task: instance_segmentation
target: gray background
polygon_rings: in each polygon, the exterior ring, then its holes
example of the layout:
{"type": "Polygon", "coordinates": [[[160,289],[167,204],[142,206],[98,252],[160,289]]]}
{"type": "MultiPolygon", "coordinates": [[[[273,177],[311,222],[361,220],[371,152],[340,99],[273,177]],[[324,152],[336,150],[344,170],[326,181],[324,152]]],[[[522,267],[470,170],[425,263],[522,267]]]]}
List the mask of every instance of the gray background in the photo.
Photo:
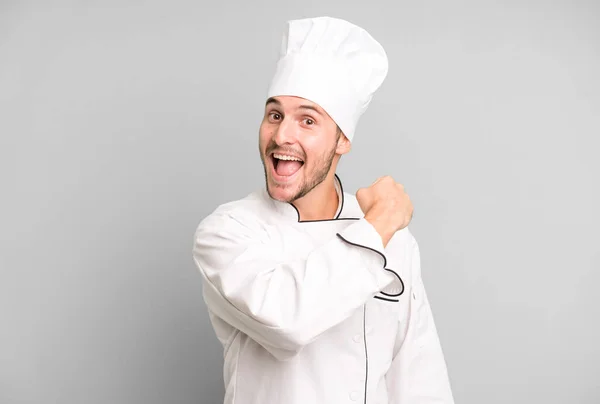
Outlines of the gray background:
{"type": "Polygon", "coordinates": [[[34,403],[89,404],[220,403],[223,395],[221,350],[206,316],[199,275],[191,259],[192,234],[200,220],[222,202],[240,198],[264,184],[256,144],[267,85],[273,71],[285,20],[320,15],[340,16],[366,28],[388,51],[391,71],[359,125],[352,153],[343,159],[338,172],[350,193],[387,173],[404,184],[416,207],[411,227],[421,246],[423,272],[444,348],[457,403],[600,403],[600,297],[599,175],[600,95],[600,6],[599,2],[363,1],[244,2],[156,1],[0,2],[0,404],[34,403]]]}

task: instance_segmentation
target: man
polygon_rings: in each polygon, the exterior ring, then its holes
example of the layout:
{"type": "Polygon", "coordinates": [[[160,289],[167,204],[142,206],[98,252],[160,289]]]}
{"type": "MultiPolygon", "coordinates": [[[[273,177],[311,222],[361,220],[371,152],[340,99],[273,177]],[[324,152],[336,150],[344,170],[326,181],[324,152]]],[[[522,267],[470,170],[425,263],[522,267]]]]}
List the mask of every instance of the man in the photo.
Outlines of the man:
{"type": "Polygon", "coordinates": [[[412,217],[413,207],[402,186],[387,176],[358,191],[355,197],[344,192],[335,171],[340,157],[350,150],[356,124],[387,74],[388,64],[384,49],[365,30],[342,20],[323,17],[289,21],[280,59],[268,93],[264,117],[259,130],[259,150],[265,171],[266,187],[243,199],[223,204],[201,222],[196,231],[193,254],[203,279],[203,294],[215,332],[224,349],[225,404],[335,404],[349,402],[404,404],[453,403],[445,362],[422,281],[418,245],[407,226],[412,217]]]}

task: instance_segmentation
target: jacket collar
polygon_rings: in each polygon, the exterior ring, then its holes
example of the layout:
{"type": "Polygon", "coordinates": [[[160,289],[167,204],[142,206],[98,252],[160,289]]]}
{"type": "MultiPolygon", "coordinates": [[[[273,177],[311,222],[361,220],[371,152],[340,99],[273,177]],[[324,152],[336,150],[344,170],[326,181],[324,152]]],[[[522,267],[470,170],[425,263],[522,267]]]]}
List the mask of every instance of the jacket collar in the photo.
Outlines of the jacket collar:
{"type": "MultiPolygon", "coordinates": [[[[349,212],[346,205],[345,195],[341,181],[336,173],[334,181],[336,191],[338,195],[339,205],[335,217],[331,219],[319,220],[313,220],[301,221],[300,218],[299,212],[293,204],[285,202],[278,201],[270,197],[265,187],[262,192],[270,201],[275,211],[289,220],[295,221],[299,223],[314,222],[330,221],[344,219],[359,219],[351,214],[356,212],[349,212]],[[351,217],[347,217],[349,213],[351,217]]],[[[356,209],[349,209],[352,211],[356,209]]]]}

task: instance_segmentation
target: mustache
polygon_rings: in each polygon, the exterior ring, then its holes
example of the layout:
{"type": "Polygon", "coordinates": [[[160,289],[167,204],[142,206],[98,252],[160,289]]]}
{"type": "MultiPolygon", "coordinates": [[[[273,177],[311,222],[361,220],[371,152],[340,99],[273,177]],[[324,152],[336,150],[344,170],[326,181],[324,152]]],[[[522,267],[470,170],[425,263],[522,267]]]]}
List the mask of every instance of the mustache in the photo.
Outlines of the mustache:
{"type": "Polygon", "coordinates": [[[279,146],[274,142],[270,142],[266,149],[265,154],[269,156],[272,152],[276,151],[282,154],[289,154],[293,155],[298,156],[304,160],[305,160],[305,155],[302,150],[297,150],[291,147],[287,147],[285,146],[281,147],[279,146]]]}

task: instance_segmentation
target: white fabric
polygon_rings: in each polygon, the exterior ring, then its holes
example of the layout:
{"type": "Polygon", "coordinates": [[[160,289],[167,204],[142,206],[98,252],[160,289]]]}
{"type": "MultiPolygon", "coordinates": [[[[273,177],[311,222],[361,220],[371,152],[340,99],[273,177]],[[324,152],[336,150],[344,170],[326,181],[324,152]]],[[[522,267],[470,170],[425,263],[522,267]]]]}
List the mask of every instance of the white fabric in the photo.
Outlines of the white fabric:
{"type": "Polygon", "coordinates": [[[444,358],[422,279],[418,244],[408,228],[397,232],[385,249],[378,233],[364,218],[355,197],[342,191],[341,210],[337,220],[301,222],[293,205],[273,200],[263,188],[240,200],[223,204],[200,223],[195,234],[193,256],[203,278],[203,294],[214,330],[224,349],[225,404],[335,404],[356,402],[378,404],[453,404],[453,399],[444,358]]]}
{"type": "Polygon", "coordinates": [[[287,21],[288,28],[283,37],[279,61],[268,91],[268,97],[279,96],[295,96],[307,99],[320,105],[334,120],[349,140],[352,140],[360,117],[366,110],[375,91],[380,87],[388,72],[388,59],[383,47],[364,29],[344,20],[328,17],[318,17],[287,21]]]}

